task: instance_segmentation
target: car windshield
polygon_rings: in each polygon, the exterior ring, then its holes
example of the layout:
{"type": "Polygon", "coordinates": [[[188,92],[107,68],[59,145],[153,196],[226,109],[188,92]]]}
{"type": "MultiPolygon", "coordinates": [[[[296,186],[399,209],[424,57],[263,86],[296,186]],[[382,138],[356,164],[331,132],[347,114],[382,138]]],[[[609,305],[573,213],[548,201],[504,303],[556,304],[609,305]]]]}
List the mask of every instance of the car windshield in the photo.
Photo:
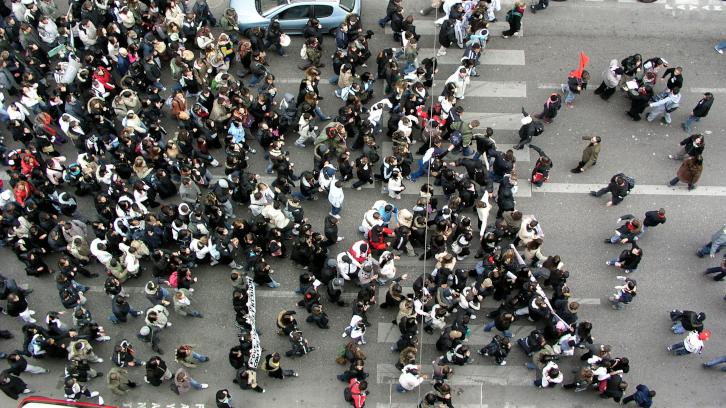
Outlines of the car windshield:
{"type": "Polygon", "coordinates": [[[265,15],[270,10],[279,6],[284,5],[288,3],[288,0],[258,0],[258,4],[260,5],[261,11],[260,9],[261,14],[265,15]]]}
{"type": "Polygon", "coordinates": [[[340,7],[349,12],[352,12],[354,8],[355,2],[355,0],[340,0],[340,7]]]}

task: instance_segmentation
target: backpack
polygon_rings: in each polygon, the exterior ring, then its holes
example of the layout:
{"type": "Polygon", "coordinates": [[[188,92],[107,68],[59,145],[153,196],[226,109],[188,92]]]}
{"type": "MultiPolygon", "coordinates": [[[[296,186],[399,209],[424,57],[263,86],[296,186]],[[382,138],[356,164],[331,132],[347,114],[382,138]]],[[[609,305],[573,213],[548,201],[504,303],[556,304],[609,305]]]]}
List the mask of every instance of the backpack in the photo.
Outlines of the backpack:
{"type": "Polygon", "coordinates": [[[544,127],[543,123],[539,121],[535,121],[533,124],[533,136],[537,136],[541,135],[544,131],[544,127]]]}
{"type": "Polygon", "coordinates": [[[178,386],[176,385],[174,381],[170,382],[170,388],[176,395],[180,395],[178,386]]]}
{"type": "Polygon", "coordinates": [[[457,131],[453,131],[455,132],[452,132],[449,139],[450,143],[456,146],[460,146],[462,142],[463,138],[461,133],[457,131]]]}
{"type": "Polygon", "coordinates": [[[506,13],[505,20],[506,22],[510,22],[510,21],[514,15],[516,15],[520,17],[523,15],[517,11],[515,13],[516,7],[517,6],[515,6],[506,13]]]}
{"type": "MultiPolygon", "coordinates": [[[[351,386],[350,386],[344,389],[344,397],[345,401],[355,404],[354,403],[353,395],[359,396],[363,394],[359,393],[352,393],[351,386]]],[[[353,385],[359,384],[358,380],[353,385]]]]}
{"type": "Polygon", "coordinates": [[[622,174],[622,178],[627,182],[628,186],[628,191],[632,190],[635,186],[635,180],[631,177],[623,175],[622,174]]]}
{"type": "Polygon", "coordinates": [[[679,106],[679,104],[677,103],[670,103],[665,106],[665,112],[670,113],[671,113],[677,110],[679,106]]]}
{"type": "Polygon", "coordinates": [[[178,288],[178,273],[179,272],[175,271],[170,275],[169,281],[170,285],[174,288],[178,288]]]}

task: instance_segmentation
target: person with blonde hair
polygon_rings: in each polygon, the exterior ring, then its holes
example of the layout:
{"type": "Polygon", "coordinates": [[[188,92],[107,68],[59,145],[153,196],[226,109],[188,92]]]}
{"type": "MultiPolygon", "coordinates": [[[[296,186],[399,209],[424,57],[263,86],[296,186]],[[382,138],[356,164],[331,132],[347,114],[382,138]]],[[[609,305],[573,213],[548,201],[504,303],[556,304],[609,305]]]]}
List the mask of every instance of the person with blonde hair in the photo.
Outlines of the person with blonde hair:
{"type": "Polygon", "coordinates": [[[507,38],[518,33],[521,29],[521,22],[526,4],[523,2],[515,2],[514,6],[507,15],[507,21],[509,24],[509,30],[502,32],[503,38],[507,38]]]}

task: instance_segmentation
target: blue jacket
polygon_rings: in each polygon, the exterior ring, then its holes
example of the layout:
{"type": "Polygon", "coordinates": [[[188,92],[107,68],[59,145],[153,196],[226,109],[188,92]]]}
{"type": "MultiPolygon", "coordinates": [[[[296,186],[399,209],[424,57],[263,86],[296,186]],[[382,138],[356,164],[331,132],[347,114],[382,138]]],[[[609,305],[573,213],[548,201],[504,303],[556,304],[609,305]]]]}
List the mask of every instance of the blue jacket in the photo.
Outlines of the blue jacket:
{"type": "Polygon", "coordinates": [[[124,77],[128,72],[130,66],[130,62],[128,58],[121,55],[119,55],[118,58],[117,69],[117,73],[118,73],[120,77],[124,77]]]}
{"type": "Polygon", "coordinates": [[[464,58],[471,60],[473,60],[478,66],[478,61],[481,55],[481,52],[475,52],[472,46],[468,46],[463,55],[463,59],[464,58]]]}
{"type": "Polygon", "coordinates": [[[649,390],[647,386],[640,384],[636,388],[637,392],[633,394],[634,401],[638,404],[639,407],[646,408],[650,408],[652,403],[652,399],[649,395],[649,390]]]}
{"type": "Polygon", "coordinates": [[[337,48],[342,49],[346,49],[347,51],[348,45],[348,38],[347,33],[342,31],[340,27],[339,26],[336,30],[335,36],[336,44],[337,48]]]}

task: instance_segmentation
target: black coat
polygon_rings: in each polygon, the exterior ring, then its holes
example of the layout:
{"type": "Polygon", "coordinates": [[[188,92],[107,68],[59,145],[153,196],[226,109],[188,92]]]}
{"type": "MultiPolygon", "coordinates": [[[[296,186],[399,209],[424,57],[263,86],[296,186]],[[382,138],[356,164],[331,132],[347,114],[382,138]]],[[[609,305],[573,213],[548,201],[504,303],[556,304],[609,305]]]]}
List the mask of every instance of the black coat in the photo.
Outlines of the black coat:
{"type": "Polygon", "coordinates": [[[706,117],[713,103],[713,99],[708,100],[704,98],[699,101],[697,105],[693,110],[693,112],[694,116],[699,117],[706,117]]]}
{"type": "Polygon", "coordinates": [[[448,29],[444,29],[449,23],[445,22],[439,34],[439,41],[440,45],[446,48],[450,47],[452,44],[457,42],[456,34],[455,29],[453,22],[451,24],[448,29]]]}
{"type": "Polygon", "coordinates": [[[0,389],[10,398],[16,400],[23,392],[27,387],[26,383],[25,383],[19,378],[10,374],[9,369],[2,372],[2,377],[10,379],[8,383],[0,384],[0,389]]]}

